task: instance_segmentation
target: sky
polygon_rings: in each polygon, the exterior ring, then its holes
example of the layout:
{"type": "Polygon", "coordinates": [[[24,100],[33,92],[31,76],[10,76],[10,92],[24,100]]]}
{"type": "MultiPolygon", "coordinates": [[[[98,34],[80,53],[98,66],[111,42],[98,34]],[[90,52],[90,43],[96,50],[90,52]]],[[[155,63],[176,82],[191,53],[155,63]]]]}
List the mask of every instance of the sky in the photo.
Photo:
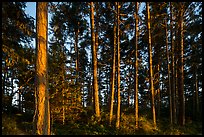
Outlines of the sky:
{"type": "Polygon", "coordinates": [[[25,12],[34,18],[36,17],[36,2],[27,2],[26,4],[27,6],[25,10],[25,12]]]}
{"type": "MultiPolygon", "coordinates": [[[[25,12],[34,18],[36,18],[36,2],[28,2],[26,3],[27,7],[25,8],[25,12]]],[[[48,19],[50,22],[51,17],[50,13],[48,13],[48,19]]]]}
{"type": "MultiPolygon", "coordinates": [[[[25,9],[25,13],[29,15],[30,16],[32,16],[35,20],[34,21],[34,25],[36,25],[36,2],[27,2],[26,5],[27,7],[25,9]]],[[[36,46],[35,41],[35,39],[33,39],[32,44],[31,43],[32,47],[35,47],[36,46]]]]}

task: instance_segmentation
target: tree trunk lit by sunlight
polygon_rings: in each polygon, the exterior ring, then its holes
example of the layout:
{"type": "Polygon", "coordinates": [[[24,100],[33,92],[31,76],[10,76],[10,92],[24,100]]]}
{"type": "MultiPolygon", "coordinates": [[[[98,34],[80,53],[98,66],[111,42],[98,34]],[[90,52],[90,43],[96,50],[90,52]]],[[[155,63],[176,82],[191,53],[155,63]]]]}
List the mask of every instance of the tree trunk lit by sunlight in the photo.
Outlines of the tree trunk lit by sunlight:
{"type": "Polygon", "coordinates": [[[153,103],[151,104],[152,110],[153,120],[154,128],[156,128],[156,117],[155,108],[155,104],[154,97],[155,99],[154,89],[153,80],[153,76],[152,61],[152,51],[151,40],[151,36],[150,21],[150,13],[149,6],[149,2],[146,3],[147,18],[147,22],[148,36],[148,45],[149,61],[149,69],[150,85],[150,89],[152,98],[151,102],[153,103]]]}
{"type": "Polygon", "coordinates": [[[134,86],[135,90],[134,88],[135,92],[135,102],[134,100],[135,104],[135,128],[138,129],[139,125],[138,120],[139,122],[138,117],[138,38],[139,34],[138,31],[139,33],[138,28],[138,16],[137,18],[138,14],[138,2],[136,2],[135,5],[135,65],[134,63],[135,67],[135,88],[134,86]]]}
{"type": "Polygon", "coordinates": [[[41,135],[50,135],[50,123],[49,96],[48,92],[47,69],[47,37],[48,17],[48,3],[46,2],[40,2],[38,3],[37,4],[37,30],[36,49],[37,54],[36,63],[36,79],[35,83],[36,88],[35,95],[35,106],[34,127],[34,134],[41,135]]]}
{"type": "Polygon", "coordinates": [[[95,115],[97,119],[100,119],[100,114],[99,103],[98,88],[97,72],[97,54],[95,40],[94,25],[94,6],[93,2],[91,2],[90,8],[91,12],[90,10],[91,19],[90,17],[91,21],[90,19],[91,25],[91,29],[92,45],[92,57],[93,73],[93,92],[94,98],[93,96],[94,100],[94,109],[95,115]]]}
{"type": "Polygon", "coordinates": [[[116,128],[119,129],[120,125],[120,104],[121,106],[120,102],[121,104],[120,95],[120,14],[119,10],[120,12],[120,7],[119,2],[116,2],[117,14],[117,82],[118,86],[117,87],[117,108],[116,123],[116,128]]]}

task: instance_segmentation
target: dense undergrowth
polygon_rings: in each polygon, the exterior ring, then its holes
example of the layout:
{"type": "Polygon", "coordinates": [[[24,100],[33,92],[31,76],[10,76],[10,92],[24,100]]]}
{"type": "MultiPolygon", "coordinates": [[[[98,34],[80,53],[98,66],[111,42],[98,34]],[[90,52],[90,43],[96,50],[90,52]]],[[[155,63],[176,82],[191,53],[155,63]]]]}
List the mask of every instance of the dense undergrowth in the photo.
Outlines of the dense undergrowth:
{"type": "MultiPolygon", "coordinates": [[[[147,116],[149,115],[143,115],[139,116],[139,129],[135,131],[134,125],[135,127],[134,120],[134,114],[129,114],[123,113],[121,114],[121,118],[120,129],[118,130],[115,129],[115,115],[112,117],[114,118],[112,126],[109,126],[108,121],[109,116],[108,113],[102,112],[101,115],[102,117],[99,123],[98,121],[94,120],[94,117],[90,115],[90,116],[86,115],[86,117],[80,117],[79,119],[75,120],[71,120],[71,116],[70,116],[66,119],[68,119],[64,125],[59,121],[54,121],[51,127],[52,129],[52,134],[59,135],[201,135],[202,133],[202,123],[200,122],[189,122],[183,127],[177,126],[179,125],[170,126],[167,118],[161,118],[157,123],[157,127],[155,130],[153,127],[152,120],[147,116]]],[[[2,114],[2,134],[5,135],[31,135],[32,133],[32,116],[27,114],[16,114],[14,115],[2,114]]]]}

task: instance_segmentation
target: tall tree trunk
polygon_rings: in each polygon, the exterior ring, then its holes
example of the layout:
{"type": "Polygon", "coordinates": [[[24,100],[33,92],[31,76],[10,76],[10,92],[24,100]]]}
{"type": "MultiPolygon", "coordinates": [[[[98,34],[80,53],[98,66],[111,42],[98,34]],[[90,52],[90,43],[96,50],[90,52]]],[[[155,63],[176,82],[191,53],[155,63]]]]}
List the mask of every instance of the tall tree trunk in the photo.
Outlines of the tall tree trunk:
{"type": "Polygon", "coordinates": [[[49,100],[47,78],[47,35],[48,15],[48,3],[46,2],[37,2],[37,27],[37,31],[36,50],[37,54],[36,63],[36,79],[35,84],[36,89],[35,94],[35,104],[36,104],[34,120],[34,134],[41,135],[50,135],[50,119],[49,100]]]}
{"type": "Polygon", "coordinates": [[[91,10],[90,14],[91,18],[90,17],[91,21],[90,19],[91,25],[91,29],[92,45],[92,57],[93,73],[93,86],[94,102],[94,107],[95,115],[97,119],[100,119],[100,115],[99,102],[98,87],[97,72],[97,54],[95,42],[94,24],[94,9],[93,5],[94,6],[93,2],[89,3],[91,4],[90,9],[91,10]]]}
{"type": "MultiPolygon", "coordinates": [[[[98,2],[95,2],[95,13],[96,15],[94,21],[95,19],[95,27],[96,25],[95,34],[95,46],[96,54],[97,54],[99,42],[99,34],[98,36],[99,30],[99,6],[98,2]]],[[[100,77],[102,73],[103,72],[99,70],[102,70],[100,68],[96,68],[98,69],[99,78],[98,82],[99,80],[99,84],[100,85],[102,84],[100,83],[102,82],[100,77]]],[[[98,90],[99,96],[99,104],[100,106],[102,101],[101,97],[101,92],[102,94],[101,89],[99,86],[99,92],[98,90]]]]}
{"type": "Polygon", "coordinates": [[[139,126],[138,113],[138,39],[139,35],[138,26],[138,2],[135,2],[135,65],[134,63],[135,71],[135,82],[134,86],[135,94],[135,99],[134,103],[135,101],[134,107],[135,105],[135,127],[137,130],[139,126]]]}
{"type": "Polygon", "coordinates": [[[174,62],[175,64],[174,55],[175,51],[174,50],[174,46],[173,31],[173,13],[172,6],[172,2],[170,2],[170,27],[171,43],[171,64],[172,62],[171,67],[171,83],[172,99],[172,119],[174,124],[176,124],[176,101],[175,86],[175,67],[174,62]]]}
{"type": "Polygon", "coordinates": [[[173,123],[172,118],[172,98],[171,87],[170,70],[171,72],[170,68],[169,59],[168,44],[168,33],[167,24],[167,20],[165,20],[165,26],[166,40],[166,53],[167,59],[168,73],[168,86],[169,100],[169,105],[170,119],[170,124],[172,124],[173,123]]]}
{"type": "Polygon", "coordinates": [[[148,45],[149,60],[149,69],[150,81],[150,85],[151,97],[152,97],[151,101],[152,105],[151,103],[152,110],[153,120],[154,128],[156,128],[156,118],[155,107],[155,103],[154,99],[155,97],[154,92],[153,77],[152,61],[152,53],[151,40],[151,36],[150,21],[150,13],[149,6],[149,2],[146,2],[147,19],[147,23],[148,35],[148,43],[149,47],[148,45]]]}
{"type": "Polygon", "coordinates": [[[184,54],[183,51],[183,41],[184,37],[183,32],[183,21],[184,7],[183,3],[179,3],[180,7],[179,16],[179,43],[180,41],[179,46],[180,46],[179,51],[178,65],[179,69],[178,74],[178,84],[179,82],[178,86],[179,102],[179,124],[183,126],[184,124],[185,126],[185,105],[184,88],[184,71],[183,54],[184,54]]]}
{"type": "Polygon", "coordinates": [[[113,53],[112,68],[111,83],[111,94],[110,107],[110,111],[109,124],[111,125],[113,113],[113,109],[114,103],[113,105],[114,101],[114,97],[115,87],[114,89],[115,85],[115,69],[116,55],[116,23],[114,20],[114,25],[113,32],[114,36],[113,43],[113,53]]]}
{"type": "Polygon", "coordinates": [[[119,129],[120,125],[120,102],[121,104],[120,95],[120,20],[119,22],[120,18],[120,14],[119,10],[120,12],[120,7],[119,2],[116,2],[117,14],[117,108],[116,123],[116,128],[119,129]]]}

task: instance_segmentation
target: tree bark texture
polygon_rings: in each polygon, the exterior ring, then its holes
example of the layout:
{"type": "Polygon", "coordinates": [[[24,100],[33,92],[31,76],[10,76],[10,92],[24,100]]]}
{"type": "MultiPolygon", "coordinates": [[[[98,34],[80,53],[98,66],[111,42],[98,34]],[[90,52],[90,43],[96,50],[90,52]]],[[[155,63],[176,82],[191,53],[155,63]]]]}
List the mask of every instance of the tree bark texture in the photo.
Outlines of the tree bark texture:
{"type": "Polygon", "coordinates": [[[172,117],[172,99],[171,84],[171,78],[170,73],[171,69],[170,71],[169,57],[168,44],[168,33],[167,24],[167,20],[165,20],[165,27],[166,41],[166,53],[167,59],[168,73],[168,86],[169,100],[169,110],[170,114],[169,112],[170,116],[170,124],[174,123],[173,122],[172,117]]]}
{"type": "Polygon", "coordinates": [[[116,23],[114,20],[114,27],[113,32],[114,36],[113,43],[113,53],[112,68],[112,73],[111,78],[112,76],[111,81],[111,94],[110,107],[110,111],[109,124],[111,125],[113,113],[114,100],[114,96],[115,88],[114,89],[115,85],[115,70],[116,56],[116,23]]]}
{"type": "Polygon", "coordinates": [[[119,129],[120,125],[120,102],[121,104],[120,95],[120,25],[119,27],[120,23],[119,21],[120,19],[120,14],[119,10],[120,12],[120,7],[119,2],[116,2],[117,14],[117,85],[118,83],[117,90],[117,108],[116,123],[116,128],[119,129]]]}
{"type": "Polygon", "coordinates": [[[154,92],[153,77],[152,61],[152,53],[151,38],[151,34],[150,30],[151,32],[150,25],[150,13],[149,6],[149,2],[146,3],[147,18],[147,22],[148,36],[148,46],[149,62],[149,70],[150,84],[151,98],[152,98],[151,101],[152,104],[151,105],[152,109],[153,121],[154,128],[156,128],[156,118],[155,107],[155,103],[154,99],[155,97],[154,92]]]}
{"type": "Polygon", "coordinates": [[[171,35],[170,33],[171,39],[171,83],[172,99],[172,119],[174,124],[176,124],[176,95],[175,91],[176,93],[175,88],[175,66],[174,62],[175,64],[174,54],[175,50],[174,52],[174,44],[173,33],[174,35],[173,30],[173,13],[172,6],[172,2],[170,2],[170,31],[171,35]]]}
{"type": "Polygon", "coordinates": [[[100,116],[99,102],[98,87],[97,72],[97,54],[95,42],[95,38],[94,25],[94,6],[93,2],[89,3],[91,4],[90,7],[91,13],[90,11],[91,16],[90,20],[91,19],[90,23],[91,21],[91,29],[92,45],[92,57],[93,73],[93,86],[94,102],[94,110],[96,118],[98,118],[99,120],[100,116]]]}
{"type": "Polygon", "coordinates": [[[35,84],[36,89],[35,93],[36,109],[35,107],[34,126],[34,130],[35,134],[40,135],[50,135],[50,118],[49,99],[48,88],[48,84],[47,77],[48,79],[47,72],[47,37],[48,17],[48,3],[46,2],[37,2],[37,29],[36,50],[37,54],[36,63],[36,79],[35,84]]]}
{"type": "Polygon", "coordinates": [[[184,52],[183,54],[184,50],[183,48],[184,44],[183,41],[184,37],[183,32],[183,21],[184,7],[183,3],[178,4],[180,5],[179,22],[179,42],[180,40],[179,47],[180,45],[179,52],[178,65],[179,69],[178,74],[178,86],[179,102],[179,124],[183,126],[184,124],[185,126],[185,104],[184,87],[184,63],[183,58],[184,52]]]}
{"type": "Polygon", "coordinates": [[[134,88],[135,92],[135,102],[134,100],[135,104],[135,127],[137,130],[139,126],[138,113],[138,38],[139,34],[138,27],[138,2],[136,2],[135,5],[135,65],[134,63],[135,67],[134,65],[135,69],[135,84],[134,88]]]}

